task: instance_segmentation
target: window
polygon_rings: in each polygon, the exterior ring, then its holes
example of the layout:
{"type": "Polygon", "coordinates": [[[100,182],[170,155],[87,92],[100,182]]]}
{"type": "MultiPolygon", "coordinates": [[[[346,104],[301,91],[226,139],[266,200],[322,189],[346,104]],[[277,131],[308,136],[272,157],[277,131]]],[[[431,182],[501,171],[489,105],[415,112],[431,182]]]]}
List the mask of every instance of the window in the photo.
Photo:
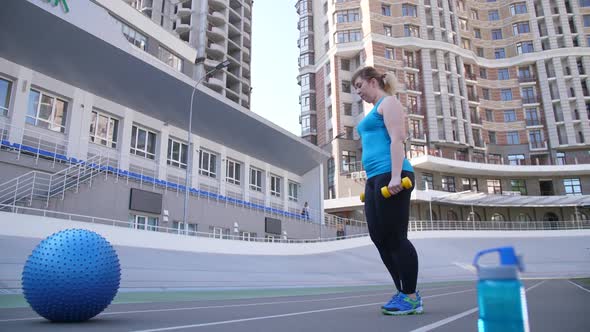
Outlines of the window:
{"type": "Polygon", "coordinates": [[[481,30],[479,28],[475,28],[474,30],[474,34],[475,38],[479,39],[483,38],[481,36],[481,30]]]}
{"type": "Polygon", "coordinates": [[[536,101],[534,89],[533,87],[526,87],[521,89],[521,96],[523,104],[526,103],[535,103],[536,101]]]}
{"type": "Polygon", "coordinates": [[[199,174],[209,177],[216,178],[216,160],[217,156],[213,153],[202,149],[199,152],[199,174]]]}
{"type": "Polygon", "coordinates": [[[532,41],[523,41],[525,42],[520,42],[516,44],[517,55],[518,54],[523,54],[530,53],[534,52],[534,48],[533,43],[532,41]]]}
{"type": "Polygon", "coordinates": [[[493,29],[491,32],[492,40],[498,40],[502,39],[502,30],[500,29],[493,29]]]}
{"type": "Polygon", "coordinates": [[[393,60],[394,58],[394,49],[389,47],[386,47],[385,50],[385,58],[388,59],[393,60]]]}
{"type": "Polygon", "coordinates": [[[508,157],[509,165],[523,165],[525,157],[523,154],[509,154],[508,157]]]}
{"type": "Polygon", "coordinates": [[[485,50],[481,47],[477,47],[476,50],[476,52],[477,56],[482,57],[484,57],[485,56],[484,51],[485,50]]]}
{"type": "Polygon", "coordinates": [[[156,231],[158,227],[158,219],[157,217],[153,217],[141,215],[137,215],[131,214],[130,216],[129,214],[130,227],[136,229],[152,231],[156,231]]]}
{"type": "Polygon", "coordinates": [[[351,93],[351,82],[349,81],[344,81],[343,79],[342,84],[342,92],[347,93],[351,93]]]}
{"type": "Polygon", "coordinates": [[[271,182],[271,186],[270,190],[271,196],[280,197],[281,195],[281,179],[280,177],[275,175],[271,175],[270,178],[271,182]]]}
{"type": "Polygon", "coordinates": [[[117,141],[118,135],[118,128],[119,120],[109,115],[93,109],[91,116],[90,130],[89,132],[90,138],[90,142],[103,145],[112,148],[116,148],[117,141]]]}
{"type": "Polygon", "coordinates": [[[172,52],[161,46],[158,46],[158,58],[165,63],[171,67],[179,71],[182,71],[182,67],[183,63],[181,59],[177,56],[172,53],[172,52]]]}
{"type": "Polygon", "coordinates": [[[511,184],[512,191],[516,191],[520,192],[521,195],[527,195],[527,192],[525,180],[517,179],[519,180],[510,180],[511,184]]]}
{"type": "Polygon", "coordinates": [[[344,126],[345,134],[345,139],[352,140],[354,139],[353,135],[354,129],[353,127],[348,126],[344,126]]]}
{"type": "Polygon", "coordinates": [[[489,195],[490,194],[501,194],[502,192],[501,184],[499,179],[494,179],[492,180],[487,180],[487,186],[489,195]]]}
{"type": "Polygon", "coordinates": [[[9,81],[4,79],[0,78],[0,116],[6,116],[8,115],[8,111],[10,104],[12,82],[9,81]]]}
{"type": "Polygon", "coordinates": [[[505,110],[504,113],[504,122],[515,122],[516,120],[516,112],[513,110],[505,110]]]}
{"type": "Polygon", "coordinates": [[[289,200],[292,201],[297,202],[298,200],[298,192],[299,184],[295,182],[289,181],[288,186],[289,186],[288,191],[289,189],[289,200]]]}
{"type": "Polygon", "coordinates": [[[536,108],[525,109],[526,122],[527,126],[532,126],[539,125],[540,123],[538,116],[538,113],[536,108]]]}
{"type": "Polygon", "coordinates": [[[570,179],[563,179],[563,182],[566,195],[582,195],[581,185],[580,180],[579,178],[574,178],[570,179]]]}
{"type": "Polygon", "coordinates": [[[335,42],[338,43],[345,43],[350,42],[357,41],[361,40],[361,31],[360,29],[356,29],[354,30],[350,30],[338,32],[336,34],[336,38],[335,42]]]}
{"type": "Polygon", "coordinates": [[[507,144],[513,145],[520,144],[519,137],[519,135],[517,131],[506,132],[507,144]]]}
{"type": "Polygon", "coordinates": [[[250,167],[250,189],[255,191],[262,192],[262,171],[258,169],[250,167]]]}
{"type": "Polygon", "coordinates": [[[456,191],[455,186],[455,178],[452,176],[442,176],[441,183],[442,181],[442,189],[443,191],[454,192],[456,191]]]}
{"type": "Polygon", "coordinates": [[[152,132],[147,129],[140,127],[136,125],[133,125],[132,130],[130,153],[143,157],[150,159],[155,159],[156,133],[152,132]]]}
{"type": "Polygon", "coordinates": [[[464,19],[460,18],[459,21],[459,25],[461,29],[461,30],[466,31],[468,31],[468,24],[466,19],[464,19]]]}
{"type": "Polygon", "coordinates": [[[237,185],[241,185],[241,164],[238,162],[227,158],[226,163],[226,182],[237,185]]]}
{"type": "MultiPolygon", "coordinates": [[[[417,9],[415,5],[407,4],[402,4],[402,16],[417,17],[417,9]]],[[[390,13],[388,16],[391,15],[390,13]]]]}
{"type": "Polygon", "coordinates": [[[347,10],[337,11],[335,14],[335,22],[340,23],[355,22],[360,20],[360,16],[359,9],[350,9],[352,10],[347,10]]]}
{"type": "Polygon", "coordinates": [[[504,48],[497,48],[499,49],[495,49],[494,52],[495,59],[501,59],[505,58],[505,52],[504,48]]]}
{"type": "Polygon", "coordinates": [[[484,67],[480,68],[479,73],[480,71],[480,77],[484,79],[487,79],[487,72],[486,68],[482,68],[484,67]]]}
{"type": "Polygon", "coordinates": [[[527,11],[526,3],[522,2],[523,3],[518,3],[510,5],[510,9],[511,15],[525,14],[527,11]]]}
{"type": "Polygon", "coordinates": [[[490,131],[488,133],[489,139],[489,143],[492,144],[497,144],[496,132],[490,131]]]}
{"type": "Polygon", "coordinates": [[[342,150],[342,166],[341,171],[344,172],[352,172],[357,171],[357,166],[356,153],[353,151],[342,150]]]}
{"type": "Polygon", "coordinates": [[[491,21],[499,20],[499,15],[498,10],[491,10],[489,11],[488,12],[488,20],[491,21]]]}
{"type": "Polygon", "coordinates": [[[590,15],[583,15],[584,27],[590,27],[590,15]]]}
{"type": "Polygon", "coordinates": [[[392,26],[386,25],[383,26],[384,32],[384,34],[387,36],[391,37],[392,35],[392,26]]]}
{"type": "Polygon", "coordinates": [[[513,26],[513,32],[515,36],[520,34],[529,33],[530,31],[530,27],[528,22],[521,22],[517,23],[514,23],[513,26]]]}
{"type": "Polygon", "coordinates": [[[429,173],[423,173],[422,176],[422,181],[424,185],[424,189],[427,190],[429,190],[434,189],[433,184],[433,175],[429,173]]]}
{"type": "Polygon", "coordinates": [[[54,131],[64,133],[65,129],[67,114],[67,102],[49,94],[32,89],[30,91],[28,109],[26,117],[26,122],[33,125],[54,131]]]}
{"type": "Polygon", "coordinates": [[[391,6],[389,5],[382,4],[381,7],[381,12],[383,16],[391,16],[391,6]]]}
{"type": "Polygon", "coordinates": [[[566,157],[564,152],[556,152],[556,165],[566,165],[566,157]]]}
{"type": "Polygon", "coordinates": [[[350,60],[348,59],[341,59],[341,63],[340,61],[341,66],[341,70],[348,71],[350,71],[350,60]]]}
{"type": "Polygon", "coordinates": [[[494,122],[494,120],[493,111],[489,109],[486,109],[485,111],[486,121],[493,122],[494,122]]]}
{"type": "Polygon", "coordinates": [[[128,41],[132,44],[146,52],[147,46],[147,37],[129,26],[122,22],[120,22],[122,26],[122,30],[123,34],[128,41]]]}
{"type": "Polygon", "coordinates": [[[486,100],[490,100],[490,93],[488,88],[482,88],[482,98],[486,100]]]}
{"type": "Polygon", "coordinates": [[[173,229],[177,230],[178,234],[185,234],[193,236],[196,236],[197,228],[197,224],[190,223],[186,224],[180,221],[173,221],[173,229]]]}
{"type": "Polygon", "coordinates": [[[541,130],[531,130],[529,133],[529,143],[532,149],[533,148],[544,148],[544,145],[543,138],[541,130]]]}
{"type": "Polygon", "coordinates": [[[509,71],[508,68],[503,68],[498,70],[498,79],[501,80],[506,80],[510,79],[509,71]]]}
{"type": "Polygon", "coordinates": [[[350,103],[343,103],[344,113],[344,115],[351,116],[352,116],[352,104],[350,103]]]}
{"type": "Polygon", "coordinates": [[[477,20],[479,20],[479,15],[477,10],[475,9],[471,9],[471,18],[477,20]]]}
{"type": "Polygon", "coordinates": [[[407,37],[420,37],[419,28],[418,26],[407,24],[405,24],[404,27],[404,36],[407,37]]]}
{"type": "Polygon", "coordinates": [[[512,99],[512,90],[510,89],[502,89],[501,92],[501,100],[504,101],[511,101],[512,99]]]}
{"type": "Polygon", "coordinates": [[[582,7],[590,7],[590,0],[579,0],[579,6],[582,7]]]}
{"type": "Polygon", "coordinates": [[[169,138],[168,140],[167,163],[169,165],[186,169],[187,165],[187,161],[188,151],[187,145],[175,139],[169,138]]]}

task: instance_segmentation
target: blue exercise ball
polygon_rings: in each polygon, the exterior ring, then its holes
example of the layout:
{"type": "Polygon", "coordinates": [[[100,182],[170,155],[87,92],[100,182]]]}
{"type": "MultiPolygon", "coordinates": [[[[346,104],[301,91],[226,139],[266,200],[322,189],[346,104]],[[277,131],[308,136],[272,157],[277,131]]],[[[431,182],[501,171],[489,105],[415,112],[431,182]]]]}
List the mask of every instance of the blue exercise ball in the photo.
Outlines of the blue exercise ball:
{"type": "Polygon", "coordinates": [[[117,294],[120,282],[120,263],[116,252],[110,243],[100,235],[92,231],[81,229],[68,229],[53,234],[45,239],[33,250],[24,267],[22,277],[22,285],[24,296],[34,311],[48,320],[58,322],[76,322],[85,321],[101,313],[112,301],[117,294]]]}

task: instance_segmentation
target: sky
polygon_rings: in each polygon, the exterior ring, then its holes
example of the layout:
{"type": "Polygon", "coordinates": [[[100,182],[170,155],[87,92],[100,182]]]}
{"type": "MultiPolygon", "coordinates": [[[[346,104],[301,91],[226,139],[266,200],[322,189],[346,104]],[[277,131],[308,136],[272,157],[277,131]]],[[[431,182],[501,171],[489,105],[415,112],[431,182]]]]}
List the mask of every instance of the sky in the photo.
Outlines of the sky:
{"type": "Polygon", "coordinates": [[[251,107],[252,111],[296,135],[300,137],[301,129],[298,118],[300,113],[299,102],[300,87],[297,83],[298,67],[298,51],[297,42],[299,34],[297,27],[298,16],[295,7],[296,0],[255,0],[252,9],[252,25],[251,78],[252,82],[251,107]]]}

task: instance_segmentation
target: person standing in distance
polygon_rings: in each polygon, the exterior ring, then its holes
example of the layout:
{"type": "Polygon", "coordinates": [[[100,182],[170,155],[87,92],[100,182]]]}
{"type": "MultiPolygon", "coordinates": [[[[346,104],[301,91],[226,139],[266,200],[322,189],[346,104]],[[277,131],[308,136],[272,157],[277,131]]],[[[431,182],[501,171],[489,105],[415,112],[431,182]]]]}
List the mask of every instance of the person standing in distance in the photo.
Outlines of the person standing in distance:
{"type": "Polygon", "coordinates": [[[414,184],[414,169],[405,157],[403,145],[406,137],[406,121],[403,108],[399,100],[394,95],[398,80],[393,72],[382,74],[372,67],[368,66],[360,69],[351,77],[356,92],[363,101],[375,105],[357,126],[362,142],[362,163],[367,175],[365,190],[365,215],[371,239],[377,248],[383,262],[390,274],[398,291],[389,302],[381,307],[383,314],[396,315],[418,314],[423,312],[422,299],[416,290],[418,271],[418,259],[416,250],[407,237],[409,218],[411,192],[414,188],[404,189],[401,184],[401,178],[408,176],[414,184]],[[387,186],[392,196],[386,199],[381,194],[382,186],[387,186]]]}

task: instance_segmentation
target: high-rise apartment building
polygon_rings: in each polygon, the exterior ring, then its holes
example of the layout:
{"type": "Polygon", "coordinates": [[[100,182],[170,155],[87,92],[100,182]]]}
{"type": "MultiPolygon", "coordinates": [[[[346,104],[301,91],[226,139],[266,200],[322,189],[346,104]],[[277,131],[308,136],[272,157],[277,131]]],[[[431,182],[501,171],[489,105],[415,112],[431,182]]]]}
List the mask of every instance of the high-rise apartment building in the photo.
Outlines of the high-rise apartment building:
{"type": "Polygon", "coordinates": [[[300,0],[297,4],[300,54],[299,67],[302,137],[331,151],[332,157],[325,168],[326,209],[351,217],[362,218],[362,209],[356,196],[363,190],[365,175],[360,164],[362,150],[355,127],[372,106],[362,102],[355,93],[351,76],[360,66],[371,65],[381,70],[395,72],[400,83],[397,95],[404,106],[407,117],[408,138],[405,145],[407,154],[416,170],[416,190],[413,200],[412,218],[422,220],[576,220],[589,218],[590,168],[590,92],[589,88],[590,56],[590,0],[402,0],[326,0],[322,1],[300,0]]]}
{"type": "MultiPolygon", "coordinates": [[[[250,105],[251,77],[250,71],[251,55],[251,38],[252,0],[122,0],[159,25],[164,29],[172,33],[185,43],[197,51],[197,64],[203,63],[204,67],[197,65],[196,70],[186,71],[196,79],[203,77],[204,73],[213,69],[218,63],[227,59],[231,62],[226,72],[218,72],[203,83],[211,89],[240,105],[249,109],[250,105]]],[[[153,50],[165,62],[182,71],[182,60],[175,54],[176,50],[159,47],[153,50]]],[[[139,39],[138,47],[148,48],[152,45],[146,40],[150,37],[138,31],[133,31],[130,38],[139,39]]],[[[98,0],[97,3],[109,8],[112,1],[104,1],[98,0]]],[[[130,32],[134,28],[129,26],[130,32]]]]}

